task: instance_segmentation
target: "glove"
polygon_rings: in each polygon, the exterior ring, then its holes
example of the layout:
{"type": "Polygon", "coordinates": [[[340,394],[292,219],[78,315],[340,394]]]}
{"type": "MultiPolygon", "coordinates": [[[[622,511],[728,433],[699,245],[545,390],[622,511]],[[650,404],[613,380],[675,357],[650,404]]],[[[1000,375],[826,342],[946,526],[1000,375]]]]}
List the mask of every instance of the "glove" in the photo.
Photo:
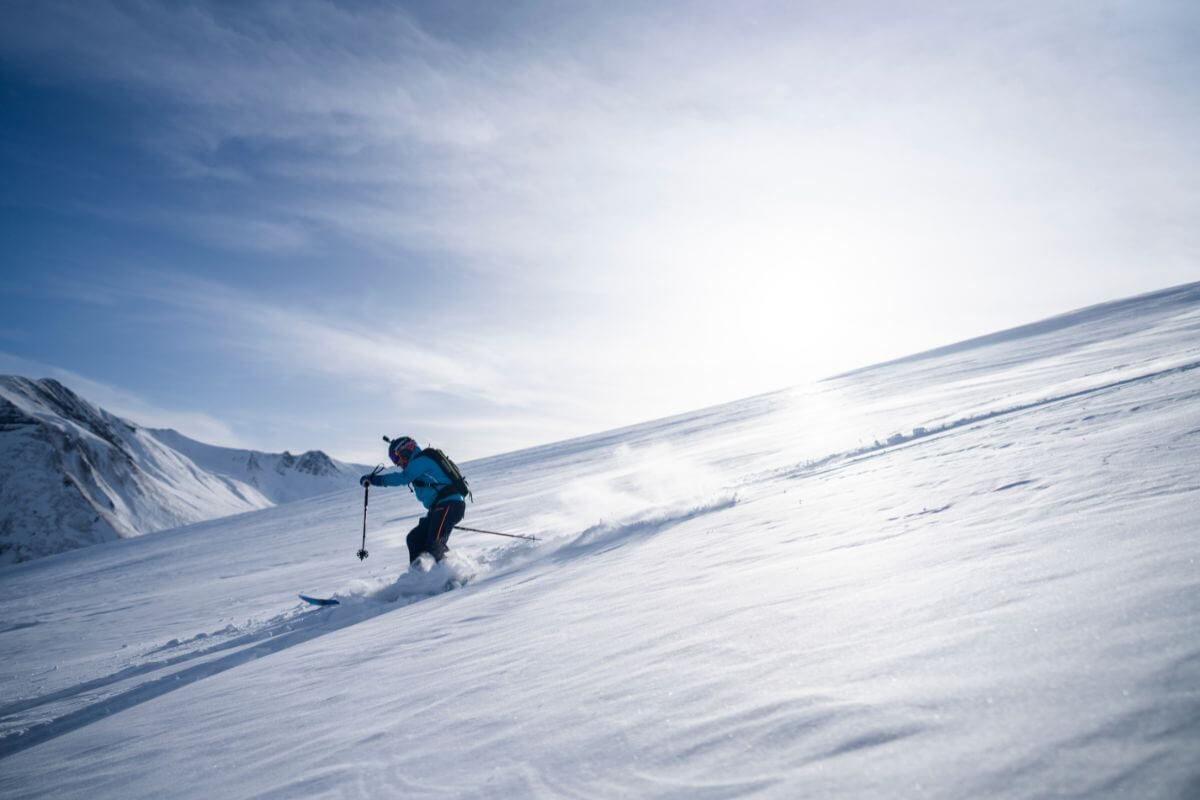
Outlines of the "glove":
{"type": "Polygon", "coordinates": [[[372,482],[372,475],[368,474],[369,475],[363,475],[360,479],[360,485],[364,487],[369,486],[372,482]]]}

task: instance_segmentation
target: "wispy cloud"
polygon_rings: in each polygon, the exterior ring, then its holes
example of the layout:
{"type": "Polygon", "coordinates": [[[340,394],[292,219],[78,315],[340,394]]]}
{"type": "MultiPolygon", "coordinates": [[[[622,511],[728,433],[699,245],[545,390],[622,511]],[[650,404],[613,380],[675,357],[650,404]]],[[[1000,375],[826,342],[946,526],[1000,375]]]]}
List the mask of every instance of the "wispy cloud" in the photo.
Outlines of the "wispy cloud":
{"type": "MultiPolygon", "coordinates": [[[[303,377],[310,380],[349,379],[357,385],[370,385],[380,394],[398,391],[450,395],[478,410],[483,407],[529,410],[533,406],[563,401],[549,385],[530,385],[531,374],[509,367],[523,361],[528,368],[530,357],[504,354],[508,344],[449,326],[440,327],[409,319],[402,305],[385,317],[326,313],[299,304],[283,305],[222,284],[178,274],[163,275],[145,269],[129,273],[122,284],[107,287],[108,298],[120,298],[131,307],[156,309],[155,313],[173,322],[179,342],[210,349],[278,376],[303,377]]],[[[65,280],[58,283],[69,296],[85,294],[85,284],[73,288],[65,280]]]]}
{"type": "Polygon", "coordinates": [[[198,258],[166,257],[140,290],[188,323],[183,334],[277,376],[314,375],[384,395],[425,393],[412,415],[470,428],[475,420],[507,420],[507,427],[579,432],[767,390],[1145,288],[1194,276],[1200,198],[1191,190],[1200,160],[1197,55],[1187,35],[1200,15],[1193,4],[1164,2],[1097,10],[1093,3],[928,6],[922,3],[724,4],[482,4],[464,13],[446,4],[341,3],[310,0],[268,4],[61,2],[20,3],[0,35],[5,61],[46,81],[88,87],[128,112],[144,175],[137,191],[64,199],[88,217],[138,225],[189,244],[226,252],[233,264],[205,269],[198,258]],[[316,263],[348,274],[344,287],[302,273],[316,263]],[[163,269],[207,277],[162,280],[163,269]]]}
{"type": "MultiPolygon", "coordinates": [[[[1197,155],[1183,125],[1145,152],[1147,120],[1180,113],[1176,92],[1186,89],[1187,68],[1156,70],[1147,47],[1172,43],[1110,36],[1103,20],[1070,4],[1057,14],[959,7],[939,16],[850,4],[841,12],[763,3],[732,19],[698,3],[695,15],[627,9],[620,15],[580,6],[570,27],[551,19],[525,38],[510,34],[486,43],[433,35],[403,6],[298,2],[255,7],[101,3],[29,5],[34,21],[5,44],[28,59],[53,59],[60,74],[119,82],[172,103],[143,133],[145,143],[187,179],[252,184],[234,207],[175,209],[173,223],[147,210],[150,223],[190,229],[200,240],[253,250],[303,246],[323,230],[340,231],[347,239],[471,259],[472,266],[552,282],[570,266],[572,284],[622,282],[653,267],[707,277],[735,258],[759,280],[804,262],[837,265],[867,279],[886,273],[876,249],[887,252],[893,270],[953,260],[996,266],[993,248],[1015,227],[1036,233],[1036,249],[1010,246],[1008,270],[1036,272],[1035,260],[1052,261],[1064,248],[1054,232],[1123,222],[1123,189],[1176,193],[1179,185],[1157,166],[1197,155]],[[1076,191],[1079,181],[1096,181],[1095,164],[1116,155],[1125,168],[1105,179],[1107,192],[1076,191]],[[865,248],[856,228],[885,245],[865,248]]],[[[1144,12],[1169,17],[1170,5],[1144,12]]]]}
{"type": "Polygon", "coordinates": [[[200,441],[227,447],[243,448],[248,447],[226,422],[203,412],[184,408],[165,408],[123,388],[90,378],[75,372],[10,353],[0,351],[0,374],[12,374],[34,379],[47,378],[56,379],[84,398],[110,412],[144,427],[155,428],[172,428],[200,441]]]}

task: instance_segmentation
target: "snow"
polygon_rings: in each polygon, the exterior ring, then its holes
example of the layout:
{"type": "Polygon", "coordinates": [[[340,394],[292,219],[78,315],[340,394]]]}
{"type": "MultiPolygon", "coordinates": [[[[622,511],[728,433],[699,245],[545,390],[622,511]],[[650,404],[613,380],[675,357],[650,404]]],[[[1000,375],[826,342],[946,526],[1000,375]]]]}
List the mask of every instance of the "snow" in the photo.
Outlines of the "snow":
{"type": "Polygon", "coordinates": [[[404,537],[420,510],[405,490],[371,490],[365,563],[360,561],[361,488],[1,568],[0,795],[7,797],[587,796],[722,797],[1184,797],[1200,795],[1200,502],[1200,285],[1092,309],[1043,326],[696,413],[463,465],[476,492],[465,525],[542,537],[537,543],[456,531],[448,561],[406,573],[404,537]],[[317,609],[298,600],[297,592],[338,597],[342,605],[317,609]]]}

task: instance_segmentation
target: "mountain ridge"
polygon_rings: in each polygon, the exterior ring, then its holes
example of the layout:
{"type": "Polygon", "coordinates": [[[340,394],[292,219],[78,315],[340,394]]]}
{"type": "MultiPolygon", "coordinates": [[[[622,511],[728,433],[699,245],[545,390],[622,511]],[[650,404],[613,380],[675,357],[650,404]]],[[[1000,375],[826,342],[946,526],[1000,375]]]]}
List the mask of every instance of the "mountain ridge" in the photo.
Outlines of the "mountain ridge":
{"type": "Polygon", "coordinates": [[[189,439],[178,432],[145,428],[106,411],[53,378],[34,379],[5,374],[0,380],[0,564],[26,561],[92,544],[136,536],[301,499],[349,485],[362,468],[335,460],[315,449],[298,456],[219,448],[189,439]]]}

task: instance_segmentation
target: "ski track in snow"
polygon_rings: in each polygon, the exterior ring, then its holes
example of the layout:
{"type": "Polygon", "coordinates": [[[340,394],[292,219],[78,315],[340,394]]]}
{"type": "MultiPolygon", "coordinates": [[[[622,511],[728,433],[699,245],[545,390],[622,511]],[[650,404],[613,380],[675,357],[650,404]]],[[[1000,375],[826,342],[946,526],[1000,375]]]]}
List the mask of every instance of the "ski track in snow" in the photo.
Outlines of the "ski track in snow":
{"type": "MultiPolygon", "coordinates": [[[[241,630],[231,625],[212,633],[200,633],[185,641],[173,639],[146,652],[150,656],[182,650],[178,655],[141,661],[109,674],[38,697],[28,698],[0,706],[0,722],[21,714],[50,715],[48,720],[21,727],[0,723],[0,759],[203,679],[411,603],[419,602],[448,590],[448,581],[466,582],[473,574],[461,561],[452,567],[406,573],[390,584],[339,595],[341,606],[318,610],[303,606],[261,623],[251,623],[241,630]],[[55,703],[78,706],[64,713],[54,714],[55,703]]],[[[37,623],[9,628],[30,627],[37,623]]]]}
{"type": "MultiPolygon", "coordinates": [[[[206,678],[410,604],[427,600],[452,589],[459,589],[488,571],[533,557],[577,558],[591,551],[604,552],[701,515],[733,506],[737,498],[732,496],[673,512],[659,510],[620,522],[598,523],[567,542],[547,543],[536,555],[516,545],[494,552],[487,563],[476,563],[453,552],[437,566],[425,555],[415,567],[393,581],[354,581],[342,591],[331,594],[340,604],[317,608],[304,604],[261,623],[251,622],[240,628],[230,625],[212,633],[199,633],[182,641],[176,638],[148,650],[145,655],[179,654],[137,661],[110,674],[42,695],[0,705],[0,759],[9,756],[206,678]]],[[[36,626],[35,622],[12,625],[6,631],[36,626]]],[[[102,613],[120,612],[122,608],[111,608],[102,613]]]]}
{"type": "Polygon", "coordinates": [[[517,796],[1190,797],[1200,791],[1200,639],[1200,576],[1195,515],[1200,489],[1199,298],[1180,305],[1122,303],[1115,322],[1094,311],[1079,329],[1056,323],[1032,338],[997,337],[978,347],[898,362],[822,384],[479,462],[468,470],[482,499],[465,525],[538,534],[542,542],[499,541],[455,532],[447,561],[395,575],[415,513],[406,492],[372,492],[368,563],[355,562],[362,496],[357,491],[0,570],[9,587],[0,642],[11,655],[0,674],[0,792],[8,796],[313,796],[517,796]],[[339,606],[314,608],[295,598],[297,591],[338,598],[339,606]]]}

